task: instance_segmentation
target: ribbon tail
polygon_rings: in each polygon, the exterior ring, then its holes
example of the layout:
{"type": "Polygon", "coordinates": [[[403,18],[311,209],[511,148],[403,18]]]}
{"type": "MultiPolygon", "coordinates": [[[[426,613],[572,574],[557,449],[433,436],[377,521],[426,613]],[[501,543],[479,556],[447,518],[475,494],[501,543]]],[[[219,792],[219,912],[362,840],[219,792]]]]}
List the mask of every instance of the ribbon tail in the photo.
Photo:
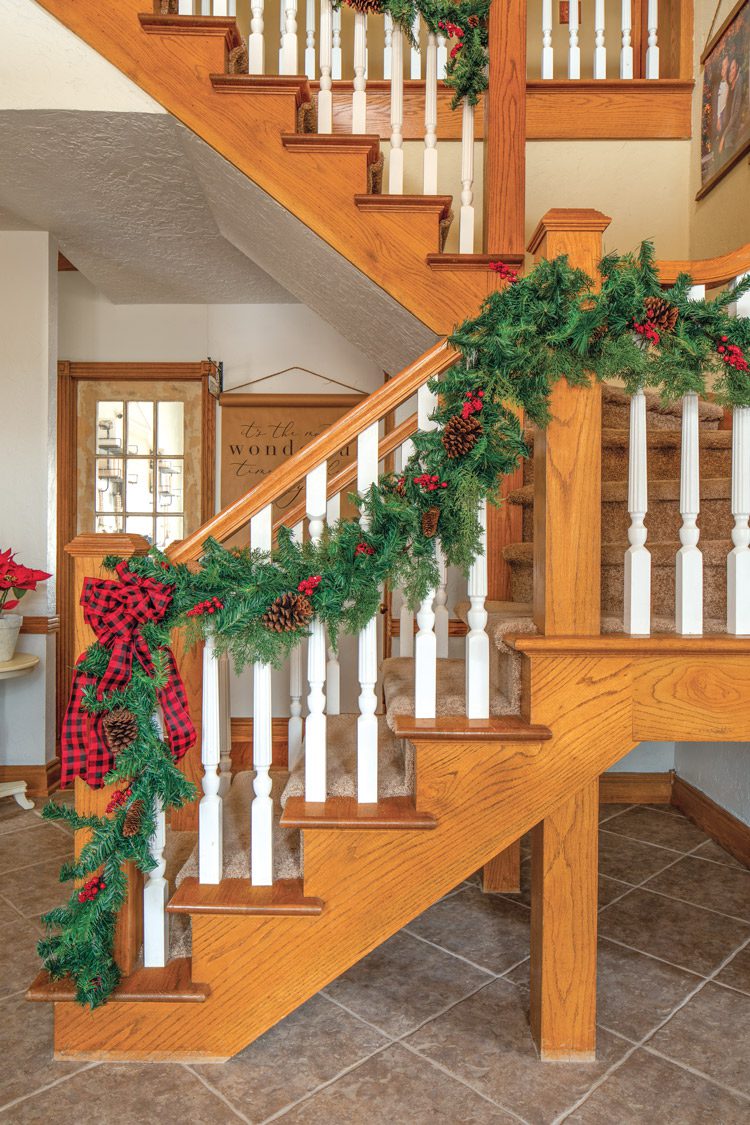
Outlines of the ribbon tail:
{"type": "Polygon", "coordinates": [[[159,701],[163,711],[164,723],[173,759],[179,761],[197,741],[197,734],[190,716],[186,691],[171,650],[165,649],[165,653],[169,670],[167,683],[159,693],[159,701]]]}
{"type": "Polygon", "coordinates": [[[63,721],[61,735],[61,788],[67,788],[77,776],[83,779],[92,787],[100,787],[104,776],[112,766],[113,756],[104,744],[102,736],[102,715],[89,713],[84,707],[83,700],[86,688],[96,683],[94,677],[78,669],[74,673],[70,698],[63,721]]]}

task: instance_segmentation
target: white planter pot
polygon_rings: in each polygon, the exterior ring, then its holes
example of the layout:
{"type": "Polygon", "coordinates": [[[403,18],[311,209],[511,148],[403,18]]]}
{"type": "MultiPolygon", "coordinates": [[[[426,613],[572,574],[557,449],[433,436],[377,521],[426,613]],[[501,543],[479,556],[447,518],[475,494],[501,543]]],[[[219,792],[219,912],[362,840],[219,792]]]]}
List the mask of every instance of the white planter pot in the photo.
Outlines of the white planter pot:
{"type": "Polygon", "coordinates": [[[16,645],[23,619],[22,615],[3,612],[0,616],[0,663],[11,660],[15,652],[16,645]]]}

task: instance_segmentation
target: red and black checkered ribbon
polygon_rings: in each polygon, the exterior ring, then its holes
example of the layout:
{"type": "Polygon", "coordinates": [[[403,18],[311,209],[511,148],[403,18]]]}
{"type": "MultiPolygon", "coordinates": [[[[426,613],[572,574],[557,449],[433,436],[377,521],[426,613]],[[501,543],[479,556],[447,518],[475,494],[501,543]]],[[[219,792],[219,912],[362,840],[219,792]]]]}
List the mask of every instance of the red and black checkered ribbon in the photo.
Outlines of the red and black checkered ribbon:
{"type": "MultiPolygon", "coordinates": [[[[147,622],[158,623],[163,619],[172,601],[172,588],[159,582],[130,573],[124,560],[115,568],[119,581],[86,578],[81,597],[85,620],[95,632],[98,641],[111,652],[108,667],[97,688],[97,697],[102,700],[107,692],[122,689],[130,682],[134,657],[149,675],[155,674],[150,650],[140,631],[147,622]]],[[[70,699],[63,723],[61,742],[62,775],[61,784],[64,788],[78,775],[94,787],[100,787],[106,774],[114,765],[114,756],[104,741],[102,725],[104,714],[88,712],[84,705],[85,690],[96,683],[95,677],[79,669],[75,671],[70,699]]],[[[189,714],[186,692],[170,649],[163,649],[167,667],[167,682],[158,694],[171,753],[179,761],[195,742],[196,733],[189,714]]]]}

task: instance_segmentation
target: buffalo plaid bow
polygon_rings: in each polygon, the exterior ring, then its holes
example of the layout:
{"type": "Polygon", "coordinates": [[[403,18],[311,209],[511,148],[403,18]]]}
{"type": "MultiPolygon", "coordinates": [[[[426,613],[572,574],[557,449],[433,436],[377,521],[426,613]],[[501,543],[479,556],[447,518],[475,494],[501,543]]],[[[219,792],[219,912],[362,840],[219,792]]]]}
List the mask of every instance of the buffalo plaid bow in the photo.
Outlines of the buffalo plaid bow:
{"type": "MultiPolygon", "coordinates": [[[[93,629],[99,642],[111,651],[108,667],[98,686],[97,697],[101,700],[107,692],[123,688],[131,680],[133,656],[150,675],[154,672],[150,650],[140,631],[147,622],[157,623],[162,620],[172,602],[172,590],[159,582],[130,573],[124,561],[115,568],[119,581],[86,578],[81,597],[85,620],[93,629]]],[[[100,787],[106,774],[113,767],[114,757],[104,740],[101,713],[91,714],[84,706],[85,690],[96,682],[95,678],[78,668],[75,672],[70,699],[63,723],[61,742],[62,775],[61,784],[64,788],[78,775],[94,787],[100,787]]],[[[167,682],[158,694],[171,751],[175,760],[180,760],[195,742],[196,733],[190,718],[184,686],[170,650],[166,648],[167,682]]]]}

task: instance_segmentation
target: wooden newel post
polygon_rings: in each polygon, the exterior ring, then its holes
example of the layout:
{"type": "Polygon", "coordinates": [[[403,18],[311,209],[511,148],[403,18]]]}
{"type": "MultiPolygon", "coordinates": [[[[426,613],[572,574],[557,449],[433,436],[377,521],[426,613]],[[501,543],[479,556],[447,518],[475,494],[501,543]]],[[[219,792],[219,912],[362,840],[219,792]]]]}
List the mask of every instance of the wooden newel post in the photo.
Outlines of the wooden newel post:
{"type": "MultiPolygon", "coordinates": [[[[80,534],[64,548],[73,561],[73,586],[75,596],[74,649],[77,658],[95,639],[93,631],[84,621],[82,608],[78,602],[85,577],[112,577],[102,567],[103,558],[112,555],[127,558],[146,554],[150,548],[147,540],[141,536],[126,534],[80,534]]],[[[115,958],[123,974],[128,975],[135,968],[142,940],[143,910],[142,875],[132,864],[127,864],[128,884],[127,897],[119,918],[114,949],[115,958]]],[[[82,815],[102,815],[113,792],[113,785],[94,790],[82,779],[75,779],[75,810],[82,815]]],[[[76,832],[75,853],[77,858],[88,839],[88,831],[76,832]]]]}

